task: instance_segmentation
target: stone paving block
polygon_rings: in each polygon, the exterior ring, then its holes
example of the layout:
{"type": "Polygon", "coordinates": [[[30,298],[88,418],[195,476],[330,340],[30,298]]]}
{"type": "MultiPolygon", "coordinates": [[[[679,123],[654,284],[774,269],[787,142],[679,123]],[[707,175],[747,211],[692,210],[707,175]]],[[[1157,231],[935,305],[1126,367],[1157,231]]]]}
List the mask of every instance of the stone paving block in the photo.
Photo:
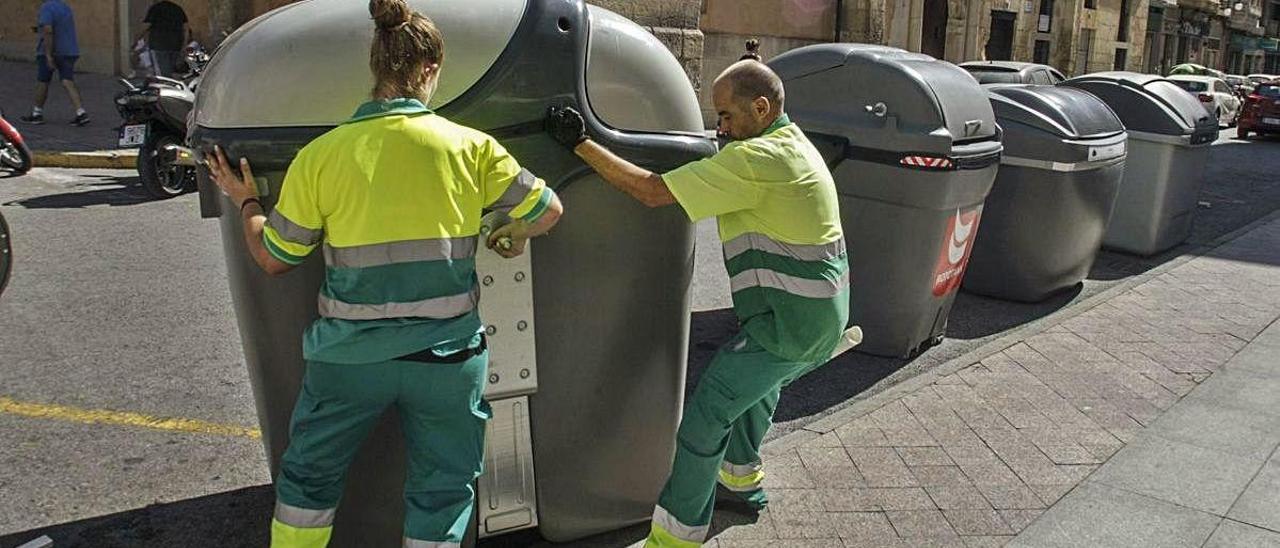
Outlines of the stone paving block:
{"type": "Polygon", "coordinates": [[[853,463],[842,445],[835,447],[798,447],[796,451],[803,464],[811,469],[815,467],[853,467],[853,463]]]}
{"type": "Polygon", "coordinates": [[[973,536],[961,537],[965,544],[966,548],[1003,548],[1015,537],[1011,536],[973,536]]]}
{"type": "Polygon", "coordinates": [[[1010,546],[1032,548],[1054,548],[1155,546],[1172,548],[1201,546],[1214,530],[1219,521],[1218,517],[1101,484],[1085,483],[1051,509],[1045,512],[1011,542],[1010,546]]]}
{"type": "Polygon", "coordinates": [[[1037,494],[1028,487],[1021,485],[982,485],[977,487],[993,508],[1000,510],[1023,509],[1040,509],[1046,507],[1037,494]]]}
{"type": "Polygon", "coordinates": [[[866,417],[862,417],[834,430],[834,432],[845,446],[856,447],[890,446],[883,433],[872,420],[866,417]]]}
{"type": "Polygon", "coordinates": [[[1266,459],[1280,442],[1280,415],[1269,415],[1253,409],[1244,410],[1227,406],[1240,402],[1224,398],[1192,399],[1188,398],[1170,410],[1148,429],[1149,434],[1165,439],[1185,443],[1208,449],[1220,451],[1240,457],[1266,459]]]}
{"type": "Polygon", "coordinates": [[[897,535],[885,514],[880,512],[841,512],[828,514],[833,523],[835,529],[841,539],[847,542],[851,541],[860,542],[862,546],[879,546],[883,542],[897,542],[897,535]]]}
{"type": "Polygon", "coordinates": [[[1247,459],[1220,452],[1155,437],[1144,437],[1121,450],[1091,477],[1090,481],[1125,490],[1216,515],[1225,515],[1233,503],[1263,464],[1263,459],[1247,459]]]}
{"type": "Polygon", "coordinates": [[[1250,483],[1230,510],[1226,517],[1253,525],[1267,528],[1276,531],[1280,531],[1280,457],[1274,456],[1270,460],[1250,483]]]}
{"type": "Polygon", "coordinates": [[[1075,443],[1060,445],[1039,445],[1040,450],[1055,464],[1094,464],[1102,462],[1106,458],[1100,458],[1083,446],[1075,443]]]}
{"type": "Polygon", "coordinates": [[[1227,519],[1223,521],[1204,546],[1204,548],[1280,548],[1280,532],[1265,529],[1227,519]]]}
{"type": "MultiPolygon", "coordinates": [[[[1210,378],[1186,397],[1192,401],[1221,404],[1233,408],[1245,409],[1251,412],[1280,417],[1280,374],[1269,375],[1246,370],[1233,369],[1210,378]]],[[[1280,348],[1270,358],[1280,363],[1280,348]]],[[[1280,373],[1280,366],[1275,370],[1280,373]]]]}
{"type": "Polygon", "coordinates": [[[1022,510],[999,510],[1000,515],[1015,533],[1022,531],[1045,511],[1042,509],[1024,509],[1022,510]]]}
{"type": "Polygon", "coordinates": [[[749,539],[731,539],[719,540],[718,548],[778,548],[780,544],[790,548],[830,548],[834,546],[841,546],[841,540],[835,537],[820,539],[787,539],[784,543],[777,540],[749,539]]]}
{"type": "Polygon", "coordinates": [[[882,510],[928,510],[938,508],[933,499],[926,493],[925,489],[917,487],[913,488],[878,488],[870,489],[870,494],[882,510]]]}
{"type": "Polygon", "coordinates": [[[803,465],[798,455],[794,450],[765,460],[765,467],[766,473],[762,484],[766,489],[785,488],[815,488],[815,483],[807,470],[803,465]]]}
{"type": "Polygon", "coordinates": [[[802,447],[843,447],[844,445],[843,441],[833,432],[819,435],[801,444],[802,447]]]}
{"type": "Polygon", "coordinates": [[[819,486],[834,488],[858,488],[867,487],[868,483],[856,467],[851,464],[847,466],[840,466],[836,467],[826,466],[807,467],[809,474],[819,486]]]}
{"type": "Polygon", "coordinates": [[[993,461],[960,463],[959,466],[974,485],[1018,485],[1023,483],[1019,476],[1003,462],[997,459],[993,461]]]}
{"type": "Polygon", "coordinates": [[[770,511],[795,513],[800,512],[819,512],[827,510],[822,493],[815,489],[767,489],[769,501],[768,507],[770,511]]]}
{"type": "Polygon", "coordinates": [[[834,523],[826,512],[776,512],[770,511],[774,527],[779,539],[784,539],[784,543],[790,545],[789,539],[839,539],[834,523]]]}
{"type": "MultiPolygon", "coordinates": [[[[753,517],[746,516],[731,512],[717,512],[713,514],[711,528],[713,538],[719,541],[730,540],[778,539],[775,527],[773,526],[772,508],[753,517]]],[[[771,500],[771,507],[775,503],[771,500]]]]}
{"type": "Polygon", "coordinates": [[[931,486],[925,488],[936,507],[942,509],[988,509],[992,506],[976,487],[969,485],[950,485],[948,486],[931,486]]]}
{"type": "Polygon", "coordinates": [[[940,446],[933,447],[897,447],[896,450],[904,462],[909,466],[945,466],[955,464],[940,446]]]}
{"type": "Polygon", "coordinates": [[[916,511],[895,511],[887,512],[887,516],[899,536],[910,541],[915,546],[918,538],[938,538],[955,537],[956,533],[942,513],[937,510],[918,510],[916,511]]]}
{"type": "Polygon", "coordinates": [[[829,512],[856,512],[881,511],[880,500],[876,493],[870,488],[854,488],[850,489],[820,489],[819,491],[825,510],[829,512]]]}
{"type": "Polygon", "coordinates": [[[908,466],[918,484],[924,487],[935,486],[972,485],[969,479],[958,466],[908,466]]]}
{"type": "Polygon", "coordinates": [[[1122,443],[1114,444],[1080,444],[1084,448],[1097,459],[1097,462],[1104,462],[1116,453],[1119,449],[1123,447],[1122,443]]]}
{"type": "Polygon", "coordinates": [[[979,535],[983,536],[1010,535],[1015,533],[994,509],[948,509],[943,511],[944,515],[957,533],[963,536],[972,536],[979,535]]]}
{"type": "Polygon", "coordinates": [[[870,487],[914,487],[918,484],[908,468],[893,448],[865,447],[850,447],[845,448],[870,487]]]}
{"type": "Polygon", "coordinates": [[[1046,507],[1051,506],[1057,502],[1075,487],[1075,484],[1067,484],[1065,485],[1029,485],[1028,487],[1034,491],[1041,500],[1045,503],[1046,507]]]}
{"type": "Polygon", "coordinates": [[[869,415],[881,429],[889,443],[894,446],[930,446],[937,445],[937,441],[934,440],[901,400],[898,400],[882,407],[869,415]]]}

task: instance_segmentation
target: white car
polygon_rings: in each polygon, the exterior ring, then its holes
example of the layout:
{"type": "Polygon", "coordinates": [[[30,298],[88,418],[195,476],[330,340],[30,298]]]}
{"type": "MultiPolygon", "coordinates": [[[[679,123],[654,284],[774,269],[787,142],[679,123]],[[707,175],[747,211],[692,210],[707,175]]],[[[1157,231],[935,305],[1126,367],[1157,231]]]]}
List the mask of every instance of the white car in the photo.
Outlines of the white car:
{"type": "Polygon", "coordinates": [[[1258,73],[1256,74],[1250,74],[1246,77],[1255,85],[1263,83],[1267,83],[1280,78],[1280,75],[1264,74],[1258,73]]]}
{"type": "Polygon", "coordinates": [[[1181,75],[1171,75],[1166,78],[1189,92],[1198,99],[1208,112],[1215,115],[1218,119],[1220,124],[1230,127],[1235,125],[1240,113],[1242,102],[1230,85],[1221,79],[1209,76],[1181,75]]]}

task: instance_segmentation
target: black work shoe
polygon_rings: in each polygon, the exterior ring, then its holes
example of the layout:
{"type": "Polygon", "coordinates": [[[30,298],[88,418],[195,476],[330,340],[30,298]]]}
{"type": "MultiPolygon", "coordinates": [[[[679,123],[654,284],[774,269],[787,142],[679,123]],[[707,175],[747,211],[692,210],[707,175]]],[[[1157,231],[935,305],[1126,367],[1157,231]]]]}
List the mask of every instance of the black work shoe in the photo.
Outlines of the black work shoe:
{"type": "Polygon", "coordinates": [[[77,126],[84,126],[90,124],[90,118],[87,113],[83,113],[76,116],[70,123],[70,125],[77,126]]]}
{"type": "Polygon", "coordinates": [[[716,508],[748,516],[759,514],[767,505],[767,500],[762,503],[754,502],[746,498],[740,494],[730,490],[722,485],[716,484],[715,503],[716,508]]]}
{"type": "Polygon", "coordinates": [[[22,122],[33,125],[41,125],[45,123],[44,115],[40,114],[31,114],[29,115],[24,115],[19,118],[22,122]]]}

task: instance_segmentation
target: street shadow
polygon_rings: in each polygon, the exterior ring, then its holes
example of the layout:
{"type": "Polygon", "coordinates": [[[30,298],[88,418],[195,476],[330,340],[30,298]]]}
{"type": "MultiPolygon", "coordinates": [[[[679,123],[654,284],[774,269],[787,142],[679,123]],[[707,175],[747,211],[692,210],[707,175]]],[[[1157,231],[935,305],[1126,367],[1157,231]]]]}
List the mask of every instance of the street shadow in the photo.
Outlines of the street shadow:
{"type": "Polygon", "coordinates": [[[961,339],[977,339],[1001,333],[1047,316],[1069,305],[1081,295],[1083,288],[1082,284],[1078,283],[1072,287],[1057,293],[1042,301],[1034,303],[1013,302],[969,293],[961,291],[957,296],[948,319],[946,337],[961,339]]]}
{"type": "Polygon", "coordinates": [[[18,206],[30,209],[71,209],[102,205],[117,207],[129,206],[158,201],[138,185],[136,177],[103,176],[98,180],[78,185],[78,188],[90,187],[96,189],[87,191],[75,191],[16,200],[5,204],[18,206]]]}
{"type": "Polygon", "coordinates": [[[269,526],[274,503],[274,492],[270,484],[169,503],[155,504],[142,508],[0,536],[0,547],[7,548],[19,546],[42,536],[49,536],[55,548],[123,548],[181,546],[193,548],[260,547],[269,545],[269,526]]]}

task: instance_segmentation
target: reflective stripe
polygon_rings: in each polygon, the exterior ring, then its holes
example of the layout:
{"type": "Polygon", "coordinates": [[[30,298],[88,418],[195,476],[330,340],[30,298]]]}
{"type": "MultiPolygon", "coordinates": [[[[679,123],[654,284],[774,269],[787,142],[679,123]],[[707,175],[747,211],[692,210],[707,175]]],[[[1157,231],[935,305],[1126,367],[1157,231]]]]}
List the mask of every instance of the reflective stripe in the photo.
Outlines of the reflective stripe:
{"type": "Polygon", "coordinates": [[[762,463],[757,463],[742,465],[733,464],[726,461],[721,465],[717,479],[718,483],[731,491],[740,492],[746,492],[758,490],[765,476],[762,463]]]}
{"type": "Polygon", "coordinates": [[[523,202],[535,185],[537,181],[536,177],[526,169],[522,169],[504,192],[489,208],[493,210],[508,213],[523,202]]]}
{"type": "Polygon", "coordinates": [[[1124,157],[1114,157],[1104,160],[1066,163],[1004,155],[1001,160],[1001,164],[1019,167],[1027,167],[1049,171],[1066,172],[1073,172],[1091,170],[1116,164],[1124,160],[1124,157]]]}
{"type": "Polygon", "coordinates": [[[790,257],[804,261],[819,261],[838,257],[846,252],[845,242],[843,238],[831,243],[814,245],[794,244],[780,242],[760,233],[746,233],[723,243],[724,257],[726,261],[750,250],[757,250],[777,255],[790,257]]]}
{"type": "Polygon", "coordinates": [[[292,527],[303,528],[320,528],[332,525],[337,508],[322,509],[318,510],[296,507],[277,501],[274,513],[274,518],[284,524],[292,527]]]}
{"type": "Polygon", "coordinates": [[[268,216],[267,223],[280,237],[289,242],[301,245],[311,246],[321,242],[324,232],[320,229],[311,229],[298,225],[281,214],[277,209],[273,209],[268,216]]]}
{"type": "Polygon", "coordinates": [[[443,319],[455,318],[473,310],[477,306],[480,294],[478,286],[474,286],[468,293],[422,300],[414,302],[398,302],[379,304],[360,304],[348,303],[327,297],[322,293],[318,299],[318,312],[323,317],[350,320],[369,320],[395,318],[420,318],[443,319]]]}
{"type": "Polygon", "coordinates": [[[461,544],[457,542],[428,541],[413,539],[406,537],[404,537],[402,547],[405,548],[460,548],[461,544]]]}
{"type": "Polygon", "coordinates": [[[780,273],[770,270],[757,268],[744,271],[732,277],[730,281],[731,293],[754,287],[763,287],[781,290],[797,296],[817,299],[834,297],[840,294],[848,285],[848,271],[842,273],[839,279],[835,280],[802,278],[780,273]]]}
{"type": "Polygon", "coordinates": [[[693,526],[685,525],[660,506],[656,506],[653,515],[653,524],[672,536],[682,541],[697,544],[701,544],[707,536],[709,529],[709,525],[693,526]]]}
{"type": "Polygon", "coordinates": [[[413,240],[347,247],[336,247],[326,244],[324,248],[325,261],[328,266],[339,268],[362,268],[409,262],[465,259],[474,257],[478,246],[478,236],[469,237],[413,240]]]}

